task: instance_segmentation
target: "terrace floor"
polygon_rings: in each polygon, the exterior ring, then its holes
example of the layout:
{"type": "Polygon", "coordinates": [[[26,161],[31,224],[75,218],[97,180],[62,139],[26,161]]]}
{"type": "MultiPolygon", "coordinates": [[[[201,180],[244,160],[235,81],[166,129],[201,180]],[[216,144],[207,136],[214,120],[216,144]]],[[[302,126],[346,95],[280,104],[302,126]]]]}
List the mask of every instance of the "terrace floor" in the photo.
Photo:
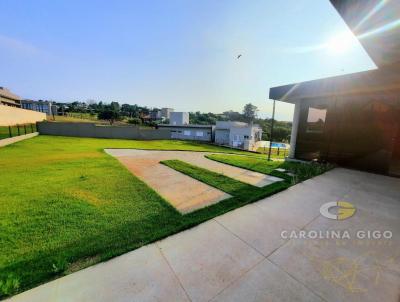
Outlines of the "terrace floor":
{"type": "Polygon", "coordinates": [[[338,168],[306,181],[277,194],[210,220],[193,228],[148,245],[123,255],[53,281],[13,297],[10,301],[163,301],[383,301],[400,301],[400,179],[338,168]],[[350,202],[356,207],[355,216],[341,221],[325,218],[318,212],[323,203],[340,200],[350,202]],[[281,231],[314,230],[323,233],[328,229],[347,231],[353,236],[349,239],[282,239],[281,231]],[[359,231],[392,231],[392,239],[356,239],[353,234],[359,231]]]}

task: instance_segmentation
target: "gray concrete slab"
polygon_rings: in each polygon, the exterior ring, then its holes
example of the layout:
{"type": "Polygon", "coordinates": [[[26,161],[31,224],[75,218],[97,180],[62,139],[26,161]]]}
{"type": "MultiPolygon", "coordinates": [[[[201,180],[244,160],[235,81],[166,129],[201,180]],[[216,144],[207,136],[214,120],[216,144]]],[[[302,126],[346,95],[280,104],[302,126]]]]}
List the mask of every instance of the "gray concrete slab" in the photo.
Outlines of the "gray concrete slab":
{"type": "Polygon", "coordinates": [[[298,228],[302,228],[314,219],[320,215],[319,209],[322,204],[333,201],[337,201],[339,196],[317,191],[313,183],[312,187],[305,183],[301,183],[284,191],[265,199],[255,203],[256,206],[273,216],[288,222],[289,225],[293,224],[298,228]]]}
{"type": "Polygon", "coordinates": [[[179,282],[155,244],[151,244],[111,260],[80,271],[38,287],[16,296],[10,301],[48,302],[53,302],[57,301],[68,302],[88,301],[105,302],[116,301],[120,302],[143,301],[190,301],[184,291],[179,282]]]}
{"type": "Polygon", "coordinates": [[[342,186],[343,178],[351,184],[350,190],[337,199],[352,203],[356,209],[355,216],[341,221],[329,219],[320,215],[314,220],[305,226],[305,231],[319,231],[323,235],[332,230],[350,233],[350,239],[293,239],[273,253],[269,259],[327,301],[398,301],[400,296],[400,224],[398,219],[400,211],[400,198],[393,198],[394,193],[400,188],[400,179],[391,178],[354,171],[339,169],[316,179],[317,183],[323,179],[325,183],[337,176],[337,186],[342,186]],[[394,237],[388,239],[362,239],[356,236],[359,231],[368,236],[368,231],[391,231],[394,237]],[[379,184],[380,190],[365,190],[366,187],[375,188],[379,184]],[[384,191],[380,186],[387,187],[384,191]]]}
{"type": "Polygon", "coordinates": [[[280,238],[281,231],[288,229],[297,229],[295,224],[271,211],[261,209],[255,204],[251,204],[233,211],[224,215],[215,218],[215,220],[255,249],[265,256],[267,256],[283,244],[287,240],[280,238]]]}
{"type": "Polygon", "coordinates": [[[38,132],[34,132],[29,134],[17,136],[10,138],[0,139],[0,147],[3,147],[17,142],[32,138],[39,135],[39,133],[38,132]]]}
{"type": "Polygon", "coordinates": [[[212,300],[214,302],[236,302],[248,301],[259,302],[271,301],[292,302],[310,302],[323,301],[322,299],[309,290],[299,282],[283,271],[277,266],[266,259],[253,269],[235,282],[212,300]]]}
{"type": "Polygon", "coordinates": [[[396,270],[382,266],[377,260],[381,259],[391,264],[393,258],[383,258],[381,253],[387,248],[382,246],[378,249],[372,252],[370,246],[364,245],[357,249],[351,248],[355,246],[352,242],[345,243],[341,241],[331,240],[290,240],[287,244],[279,249],[268,258],[282,269],[298,280],[315,293],[327,301],[398,301],[400,293],[399,285],[400,283],[400,276],[396,270]]]}
{"type": "Polygon", "coordinates": [[[179,279],[192,301],[208,301],[220,292],[234,281],[252,268],[264,258],[264,257],[224,228],[215,221],[211,220],[199,226],[168,238],[158,243],[162,252],[179,279]]]}

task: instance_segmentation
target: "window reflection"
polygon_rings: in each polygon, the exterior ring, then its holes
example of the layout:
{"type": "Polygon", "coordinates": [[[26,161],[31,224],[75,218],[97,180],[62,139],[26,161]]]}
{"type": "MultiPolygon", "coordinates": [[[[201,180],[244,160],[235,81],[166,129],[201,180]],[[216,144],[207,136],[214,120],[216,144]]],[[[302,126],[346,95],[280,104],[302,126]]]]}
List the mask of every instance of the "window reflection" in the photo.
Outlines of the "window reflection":
{"type": "Polygon", "coordinates": [[[308,111],[307,122],[307,126],[306,131],[310,133],[321,133],[324,131],[326,116],[327,110],[322,108],[309,107],[308,111]]]}

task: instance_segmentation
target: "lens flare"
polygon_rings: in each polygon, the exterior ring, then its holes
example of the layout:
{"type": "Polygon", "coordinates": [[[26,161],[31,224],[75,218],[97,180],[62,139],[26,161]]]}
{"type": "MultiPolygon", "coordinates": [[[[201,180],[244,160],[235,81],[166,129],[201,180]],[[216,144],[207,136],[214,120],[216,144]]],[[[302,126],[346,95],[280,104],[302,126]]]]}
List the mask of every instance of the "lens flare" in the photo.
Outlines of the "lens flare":
{"type": "Polygon", "coordinates": [[[364,33],[357,36],[358,39],[363,39],[383,33],[394,29],[400,27],[400,19],[398,19],[394,21],[386,24],[380,27],[376,28],[364,33]]]}
{"type": "Polygon", "coordinates": [[[343,54],[349,51],[354,45],[355,44],[354,39],[349,33],[340,33],[340,34],[333,36],[328,42],[324,44],[324,48],[326,49],[328,53],[336,55],[337,54],[343,54]]]}

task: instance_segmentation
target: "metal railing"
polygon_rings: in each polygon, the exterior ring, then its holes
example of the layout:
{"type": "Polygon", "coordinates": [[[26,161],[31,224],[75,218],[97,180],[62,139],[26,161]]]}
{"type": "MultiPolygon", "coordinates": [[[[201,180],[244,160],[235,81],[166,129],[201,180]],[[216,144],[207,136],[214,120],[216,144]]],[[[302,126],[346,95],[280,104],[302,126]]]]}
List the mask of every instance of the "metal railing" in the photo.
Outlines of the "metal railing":
{"type": "Polygon", "coordinates": [[[0,139],[11,138],[17,136],[28,134],[32,133],[37,132],[37,128],[36,123],[32,123],[28,124],[19,124],[11,126],[0,126],[0,139]]]}
{"type": "Polygon", "coordinates": [[[257,149],[257,152],[264,154],[269,154],[270,150],[271,150],[271,154],[270,152],[272,158],[284,158],[290,155],[289,154],[290,149],[289,148],[271,147],[273,148],[265,147],[261,147],[257,149]]]}

